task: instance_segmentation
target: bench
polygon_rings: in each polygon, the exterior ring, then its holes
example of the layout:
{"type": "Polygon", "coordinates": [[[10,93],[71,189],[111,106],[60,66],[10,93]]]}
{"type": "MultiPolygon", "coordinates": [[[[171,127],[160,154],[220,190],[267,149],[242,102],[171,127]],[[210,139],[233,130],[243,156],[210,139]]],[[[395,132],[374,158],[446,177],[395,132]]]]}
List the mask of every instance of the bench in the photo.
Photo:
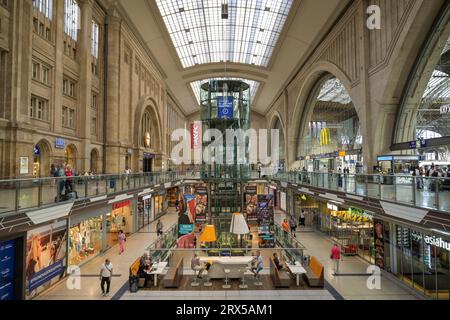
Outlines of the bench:
{"type": "Polygon", "coordinates": [[[303,267],[306,271],[306,274],[302,275],[304,281],[311,287],[324,287],[324,268],[322,264],[314,257],[311,257],[308,266],[303,267]]]}
{"type": "Polygon", "coordinates": [[[163,284],[164,288],[178,288],[181,282],[181,280],[183,276],[183,258],[180,258],[178,262],[174,267],[170,267],[163,280],[163,284]]]}
{"type": "Polygon", "coordinates": [[[289,288],[292,280],[288,272],[282,270],[278,270],[275,263],[272,256],[271,258],[270,256],[270,273],[272,281],[276,289],[277,288],[289,288]]]}

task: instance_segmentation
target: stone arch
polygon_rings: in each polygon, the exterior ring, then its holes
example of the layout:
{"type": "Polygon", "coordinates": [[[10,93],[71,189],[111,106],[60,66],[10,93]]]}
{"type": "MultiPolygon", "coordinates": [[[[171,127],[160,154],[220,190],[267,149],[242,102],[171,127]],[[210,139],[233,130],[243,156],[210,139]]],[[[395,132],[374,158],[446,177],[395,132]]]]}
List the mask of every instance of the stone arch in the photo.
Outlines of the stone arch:
{"type": "Polygon", "coordinates": [[[64,152],[65,163],[69,166],[70,166],[72,170],[78,171],[79,170],[78,163],[78,152],[77,147],[73,144],[68,144],[65,149],[64,152]]]}
{"type": "MultiPolygon", "coordinates": [[[[280,136],[279,136],[281,144],[279,146],[281,150],[280,155],[280,160],[288,161],[287,160],[287,150],[286,145],[287,147],[286,138],[286,128],[285,124],[282,119],[281,115],[279,111],[276,111],[272,116],[269,122],[270,126],[269,125],[270,130],[275,129],[280,129],[280,136]]],[[[269,131],[269,136],[271,139],[271,134],[269,131]]],[[[287,163],[285,163],[286,167],[287,163]]]]}
{"type": "Polygon", "coordinates": [[[90,171],[93,173],[99,173],[99,152],[97,148],[93,148],[90,153],[90,171]]]}
{"type": "Polygon", "coordinates": [[[144,147],[141,144],[142,118],[147,111],[150,115],[152,132],[151,133],[151,148],[157,151],[162,152],[162,141],[163,136],[162,131],[162,121],[158,110],[156,101],[150,97],[143,97],[139,102],[136,109],[135,116],[134,141],[135,146],[138,148],[144,147]]]}
{"type": "Polygon", "coordinates": [[[337,66],[329,62],[322,61],[314,64],[304,78],[307,80],[303,82],[296,100],[293,115],[293,124],[291,127],[290,136],[292,137],[289,155],[289,164],[293,165],[297,159],[300,138],[304,136],[307,131],[309,119],[311,119],[314,109],[314,105],[313,101],[321,88],[321,84],[325,81],[334,77],[339,80],[350,97],[361,124],[362,126],[365,120],[362,116],[363,110],[359,106],[363,105],[356,101],[354,92],[350,78],[337,66]]]}
{"type": "MultiPolygon", "coordinates": [[[[409,69],[405,71],[397,67],[389,78],[390,81],[394,82],[401,71],[409,75],[404,84],[397,110],[394,125],[392,129],[392,145],[403,143],[416,140],[416,131],[417,117],[424,93],[428,87],[431,76],[439,63],[440,59],[445,57],[442,53],[446,43],[450,40],[450,3],[447,3],[447,7],[442,12],[437,22],[433,27],[432,32],[428,34],[424,41],[421,51],[417,54],[413,60],[413,68],[408,65],[409,69]]],[[[392,85],[386,88],[384,95],[389,96],[392,90],[392,85]]],[[[450,55],[450,51],[446,51],[445,58],[448,62],[450,55]]],[[[448,73],[449,69],[444,72],[448,73]]]]}
{"type": "Polygon", "coordinates": [[[36,164],[37,161],[39,165],[37,172],[37,175],[43,177],[50,176],[51,170],[52,149],[52,145],[51,144],[47,139],[43,138],[36,143],[34,147],[39,149],[39,155],[36,154],[36,150],[35,149],[33,162],[36,164]]]}

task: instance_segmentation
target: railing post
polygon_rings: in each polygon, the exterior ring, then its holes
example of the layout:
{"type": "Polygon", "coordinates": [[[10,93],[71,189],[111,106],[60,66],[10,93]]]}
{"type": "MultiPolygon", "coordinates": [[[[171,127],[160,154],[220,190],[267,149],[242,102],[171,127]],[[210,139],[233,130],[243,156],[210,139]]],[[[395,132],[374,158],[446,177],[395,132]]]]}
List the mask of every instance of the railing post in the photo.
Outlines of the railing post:
{"type": "Polygon", "coordinates": [[[83,179],[85,187],[85,197],[88,197],[88,189],[89,181],[89,177],[83,177],[83,179]]]}
{"type": "Polygon", "coordinates": [[[413,183],[412,188],[413,198],[412,202],[415,206],[416,204],[416,190],[417,182],[417,178],[418,177],[414,176],[412,182],[413,183]]]}
{"type": "Polygon", "coordinates": [[[42,181],[43,181],[42,179],[38,179],[38,207],[41,207],[42,203],[42,181]]]}
{"type": "Polygon", "coordinates": [[[20,181],[21,180],[17,181],[17,185],[15,189],[15,211],[18,211],[20,208],[19,202],[20,194],[20,181]]]}
{"type": "Polygon", "coordinates": [[[398,202],[397,201],[397,185],[396,176],[394,175],[392,175],[393,182],[394,192],[394,201],[398,202]]]}
{"type": "Polygon", "coordinates": [[[365,196],[369,196],[368,191],[368,180],[369,176],[367,175],[365,175],[365,180],[364,178],[365,184],[365,196]]]}
{"type": "Polygon", "coordinates": [[[378,185],[379,193],[378,191],[379,195],[379,199],[382,200],[382,188],[381,179],[382,179],[381,175],[378,175],[378,185]]]}
{"type": "Polygon", "coordinates": [[[435,197],[436,201],[436,209],[439,210],[440,203],[439,198],[439,185],[440,179],[438,178],[433,178],[435,181],[435,185],[436,185],[435,189],[436,195],[435,197]]]}

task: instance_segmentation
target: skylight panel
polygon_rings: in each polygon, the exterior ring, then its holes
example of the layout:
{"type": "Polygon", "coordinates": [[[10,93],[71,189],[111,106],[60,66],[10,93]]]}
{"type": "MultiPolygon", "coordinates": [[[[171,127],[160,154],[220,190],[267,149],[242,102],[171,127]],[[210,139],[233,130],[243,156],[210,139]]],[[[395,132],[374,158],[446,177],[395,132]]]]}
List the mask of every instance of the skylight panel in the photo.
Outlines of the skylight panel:
{"type": "Polygon", "coordinates": [[[259,0],[239,1],[228,0],[228,19],[221,19],[222,0],[205,0],[201,1],[185,0],[156,0],[157,4],[172,41],[184,68],[191,67],[195,64],[191,56],[196,55],[203,58],[197,60],[199,64],[227,61],[246,64],[254,64],[258,66],[267,67],[274,48],[288,16],[293,0],[269,0],[263,1],[259,0]],[[186,45],[186,40],[192,41],[191,45],[186,45]]]}

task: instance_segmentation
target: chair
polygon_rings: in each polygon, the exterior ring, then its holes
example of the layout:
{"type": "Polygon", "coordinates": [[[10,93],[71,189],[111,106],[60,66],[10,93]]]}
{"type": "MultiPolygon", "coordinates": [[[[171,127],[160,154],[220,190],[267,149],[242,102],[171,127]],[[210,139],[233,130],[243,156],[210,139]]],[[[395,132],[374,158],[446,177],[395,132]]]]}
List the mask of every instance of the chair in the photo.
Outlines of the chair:
{"type": "Polygon", "coordinates": [[[211,280],[209,276],[209,271],[205,270],[204,273],[205,281],[203,282],[203,286],[206,287],[210,287],[212,286],[212,282],[209,280],[211,280]]]}
{"type": "Polygon", "coordinates": [[[229,289],[231,288],[231,284],[230,286],[228,276],[230,274],[231,270],[229,269],[225,269],[223,270],[225,274],[225,284],[223,285],[222,286],[223,289],[229,289]]]}
{"type": "Polygon", "coordinates": [[[190,285],[193,287],[197,287],[201,284],[198,281],[198,271],[194,269],[191,269],[194,271],[194,275],[193,280],[190,285]]]}
{"type": "Polygon", "coordinates": [[[263,286],[263,283],[261,281],[261,276],[260,272],[262,272],[262,269],[256,276],[255,274],[255,279],[253,280],[255,280],[253,284],[255,285],[253,286],[263,286]]]}
{"type": "Polygon", "coordinates": [[[247,268],[243,268],[245,269],[240,269],[239,272],[240,273],[242,274],[241,283],[239,286],[240,289],[247,289],[248,287],[248,286],[245,281],[245,275],[250,273],[247,268]]]}

